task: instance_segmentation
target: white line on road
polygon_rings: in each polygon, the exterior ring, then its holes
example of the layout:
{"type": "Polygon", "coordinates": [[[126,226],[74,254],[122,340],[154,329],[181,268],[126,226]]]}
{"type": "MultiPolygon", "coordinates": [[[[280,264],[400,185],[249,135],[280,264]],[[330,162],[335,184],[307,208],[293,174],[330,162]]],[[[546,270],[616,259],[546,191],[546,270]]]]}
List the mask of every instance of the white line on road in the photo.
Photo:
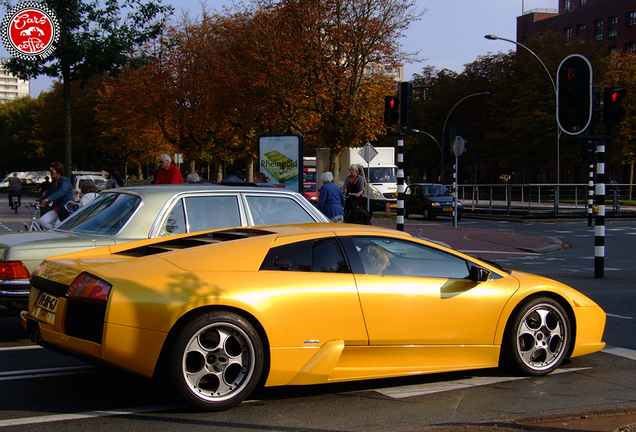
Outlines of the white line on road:
{"type": "Polygon", "coordinates": [[[88,371],[93,372],[100,371],[96,367],[88,365],[84,366],[64,367],[54,368],[23,370],[4,372],[0,372],[0,381],[4,381],[26,379],[48,377],[84,373],[88,371]]]}
{"type": "Polygon", "coordinates": [[[630,320],[635,319],[632,317],[624,316],[607,313],[606,312],[606,316],[611,317],[622,319],[630,320]]]}
{"type": "Polygon", "coordinates": [[[0,351],[17,351],[21,350],[38,349],[45,349],[41,346],[37,345],[26,345],[24,346],[18,346],[4,347],[0,347],[0,351]]]}
{"type": "Polygon", "coordinates": [[[632,360],[636,360],[636,351],[618,347],[606,346],[602,351],[602,352],[622,357],[627,358],[632,360]]]}
{"type": "Polygon", "coordinates": [[[117,410],[95,411],[80,413],[63,414],[32,417],[11,419],[5,420],[0,420],[0,427],[19,426],[31,424],[37,424],[55,422],[59,421],[78,420],[102,417],[122,415],[127,415],[139,413],[154,412],[165,410],[173,409],[177,406],[165,405],[167,406],[153,406],[133,408],[117,410]]]}
{"type": "MultiPolygon", "coordinates": [[[[449,382],[431,383],[415,385],[394,387],[373,390],[379,393],[392,398],[398,399],[461,389],[473,387],[489,385],[531,378],[530,376],[522,377],[505,377],[488,376],[484,377],[473,377],[466,379],[449,382]]],[[[575,368],[567,369],[556,369],[551,375],[573,372],[590,369],[591,368],[575,368]]]]}

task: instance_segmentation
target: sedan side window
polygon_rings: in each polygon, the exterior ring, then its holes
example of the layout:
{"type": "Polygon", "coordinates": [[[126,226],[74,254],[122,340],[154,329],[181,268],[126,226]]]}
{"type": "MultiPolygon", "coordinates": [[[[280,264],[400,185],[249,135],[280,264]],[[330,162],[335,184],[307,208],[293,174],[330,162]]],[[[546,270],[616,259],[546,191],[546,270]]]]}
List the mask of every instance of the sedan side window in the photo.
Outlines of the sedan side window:
{"type": "Polygon", "coordinates": [[[185,204],[188,227],[188,232],[194,232],[225,228],[241,226],[238,200],[238,196],[197,196],[185,198],[185,204]]]}
{"type": "Polygon", "coordinates": [[[352,237],[362,269],[358,268],[356,272],[366,274],[419,277],[454,279],[464,279],[470,276],[468,263],[463,259],[428,246],[412,242],[380,237],[352,237]]]}
{"type": "Polygon", "coordinates": [[[260,196],[247,196],[246,199],[255,225],[268,224],[301,223],[315,222],[314,218],[294,199],[288,197],[270,196],[262,195],[260,196]]]}
{"type": "Polygon", "coordinates": [[[183,199],[179,199],[173,207],[170,213],[166,219],[158,235],[160,237],[186,233],[186,226],[183,203],[183,199]]]}

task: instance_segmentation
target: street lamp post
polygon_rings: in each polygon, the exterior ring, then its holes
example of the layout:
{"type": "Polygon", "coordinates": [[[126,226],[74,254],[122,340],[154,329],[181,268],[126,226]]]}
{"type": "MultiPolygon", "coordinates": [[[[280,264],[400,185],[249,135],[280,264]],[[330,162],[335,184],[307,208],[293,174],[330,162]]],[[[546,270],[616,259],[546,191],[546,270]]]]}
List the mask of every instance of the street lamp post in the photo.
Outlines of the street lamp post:
{"type": "MultiPolygon", "coordinates": [[[[557,89],[553,78],[549,70],[543,61],[538,56],[538,55],[525,45],[510,39],[500,37],[492,34],[484,35],[484,37],[489,40],[503,40],[514,44],[524,49],[534,56],[537,61],[541,64],[548,75],[555,95],[555,102],[557,99],[557,89]]],[[[557,146],[556,169],[555,205],[555,215],[558,215],[559,201],[560,173],[560,141],[561,129],[557,120],[557,146]]],[[[556,118],[556,108],[555,110],[555,120],[556,118]]]]}
{"type": "MultiPolygon", "coordinates": [[[[425,134],[426,135],[430,137],[437,145],[440,150],[440,151],[443,156],[443,151],[441,146],[434,136],[433,136],[427,132],[416,129],[411,129],[410,131],[412,132],[425,134]]],[[[440,183],[441,181],[441,176],[440,178],[440,183]]]]}
{"type": "Polygon", "coordinates": [[[440,183],[444,183],[444,153],[443,149],[444,149],[445,138],[445,134],[447,123],[451,114],[456,107],[462,102],[467,99],[474,96],[483,95],[488,95],[492,94],[488,91],[484,91],[486,92],[481,92],[468,95],[461,99],[452,107],[447,116],[444,123],[442,133],[441,157],[441,166],[440,183]]]}

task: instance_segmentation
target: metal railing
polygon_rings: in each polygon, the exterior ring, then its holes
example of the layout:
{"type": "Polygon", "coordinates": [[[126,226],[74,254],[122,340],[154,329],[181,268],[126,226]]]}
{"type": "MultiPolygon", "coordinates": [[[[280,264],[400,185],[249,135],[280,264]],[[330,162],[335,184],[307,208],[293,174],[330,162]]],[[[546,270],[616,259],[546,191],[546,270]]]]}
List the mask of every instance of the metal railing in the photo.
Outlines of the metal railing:
{"type": "MultiPolygon", "coordinates": [[[[467,211],[472,211],[488,209],[490,212],[505,209],[508,213],[521,210],[529,212],[550,211],[555,210],[555,193],[558,185],[558,194],[559,198],[558,209],[568,212],[587,211],[589,198],[595,199],[594,195],[590,196],[588,184],[543,184],[480,184],[476,185],[466,184],[458,185],[458,196],[467,211]]],[[[606,197],[605,202],[607,213],[620,211],[621,199],[627,199],[634,185],[626,184],[605,184],[606,197]]]]}

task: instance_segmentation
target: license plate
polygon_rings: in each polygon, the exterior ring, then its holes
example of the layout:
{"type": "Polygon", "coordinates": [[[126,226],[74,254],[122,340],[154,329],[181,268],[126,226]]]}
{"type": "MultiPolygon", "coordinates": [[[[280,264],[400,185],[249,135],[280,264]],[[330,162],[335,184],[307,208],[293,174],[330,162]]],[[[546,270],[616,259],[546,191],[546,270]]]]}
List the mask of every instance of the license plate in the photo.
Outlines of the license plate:
{"type": "Polygon", "coordinates": [[[445,208],[442,210],[446,212],[453,211],[453,208],[451,207],[447,207],[449,208],[445,208]]]}
{"type": "Polygon", "coordinates": [[[49,312],[55,313],[59,300],[59,298],[51,295],[41,291],[36,301],[36,306],[49,312]]]}
{"type": "Polygon", "coordinates": [[[390,208],[397,208],[397,204],[392,204],[391,203],[390,208]]]}

